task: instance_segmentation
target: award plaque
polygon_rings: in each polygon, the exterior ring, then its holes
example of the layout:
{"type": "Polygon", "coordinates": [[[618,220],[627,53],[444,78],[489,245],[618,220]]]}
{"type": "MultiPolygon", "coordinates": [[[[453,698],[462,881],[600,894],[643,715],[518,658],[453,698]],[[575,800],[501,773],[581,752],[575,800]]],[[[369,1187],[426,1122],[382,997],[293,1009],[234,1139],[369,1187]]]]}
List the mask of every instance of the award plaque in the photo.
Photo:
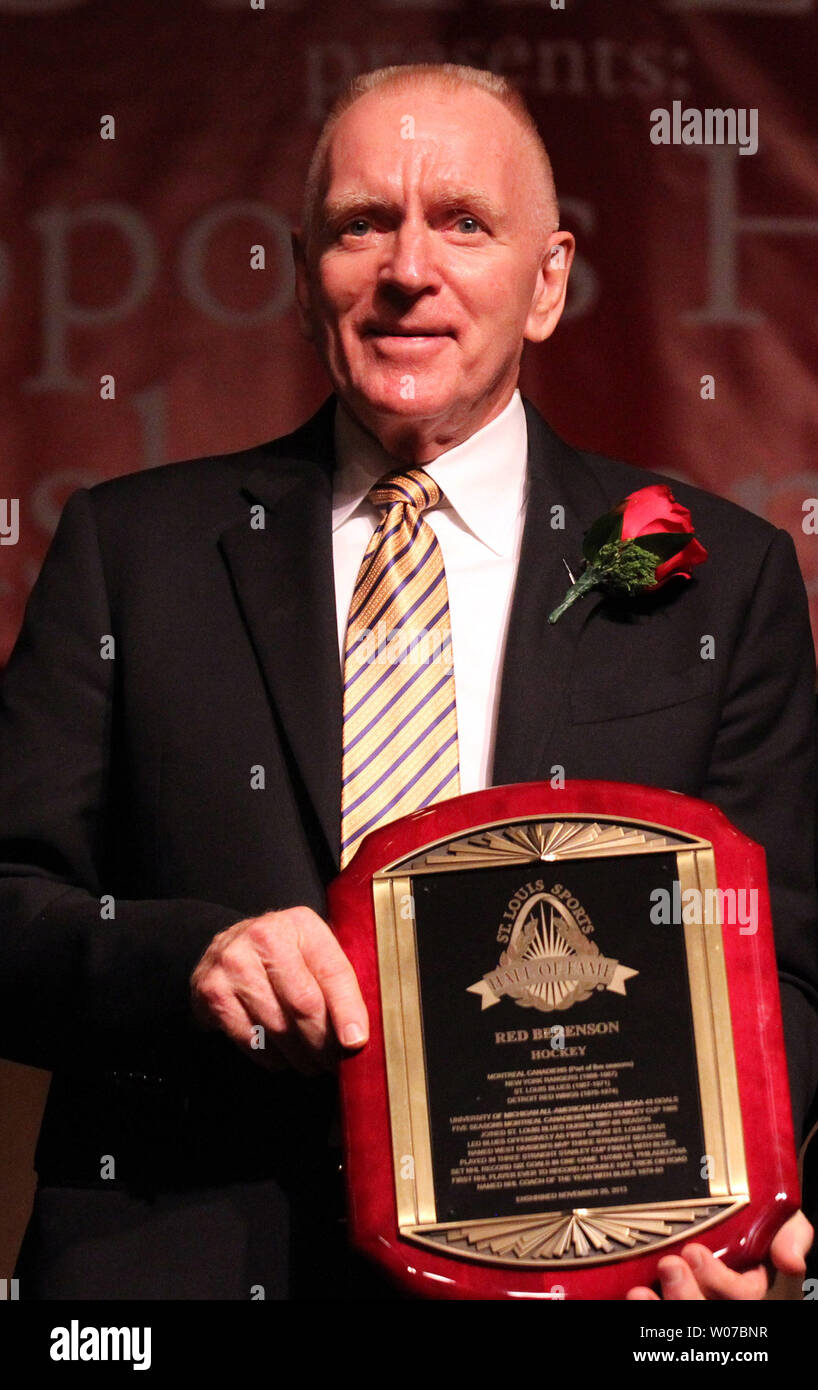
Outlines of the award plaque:
{"type": "Polygon", "coordinates": [[[706,802],[652,788],[590,781],[501,787],[444,801],[372,832],[330,889],[330,920],[358,978],[370,1013],[371,1041],[340,1066],[350,1240],[411,1295],[434,1298],[620,1299],[632,1286],[656,1283],[658,1260],[692,1240],[704,1243],[739,1270],[763,1261],[775,1230],[798,1208],[798,1185],[763,851],[706,802]]]}

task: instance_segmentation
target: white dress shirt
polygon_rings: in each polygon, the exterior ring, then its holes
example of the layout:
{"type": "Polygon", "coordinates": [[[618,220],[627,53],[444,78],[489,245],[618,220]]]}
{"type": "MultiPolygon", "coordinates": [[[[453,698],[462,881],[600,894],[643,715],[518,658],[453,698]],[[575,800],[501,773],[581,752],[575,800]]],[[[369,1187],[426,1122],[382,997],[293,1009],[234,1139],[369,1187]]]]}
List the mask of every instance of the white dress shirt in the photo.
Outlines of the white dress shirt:
{"type": "MultiPolygon", "coordinates": [[[[502,413],[468,439],[422,466],[445,494],[438,505],[423,514],[435,533],[442,551],[448,589],[457,713],[461,793],[482,789],[490,784],[503,657],[525,513],[527,446],[527,425],[520,393],[517,389],[502,413]]],[[[383,513],[365,499],[371,485],[386,472],[409,467],[394,458],[339,404],[335,418],[336,469],[333,492],[333,550],[339,648],[342,667],[347,616],[364,551],[383,513]]]]}

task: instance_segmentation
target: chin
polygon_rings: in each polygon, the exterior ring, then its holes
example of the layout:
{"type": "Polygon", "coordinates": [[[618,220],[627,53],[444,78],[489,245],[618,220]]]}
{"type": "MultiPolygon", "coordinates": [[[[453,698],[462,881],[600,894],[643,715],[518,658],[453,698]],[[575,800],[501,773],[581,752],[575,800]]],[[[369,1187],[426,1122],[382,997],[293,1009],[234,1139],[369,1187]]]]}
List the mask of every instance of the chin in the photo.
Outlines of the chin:
{"type": "Polygon", "coordinates": [[[451,408],[452,402],[440,393],[439,383],[430,383],[426,386],[416,379],[413,395],[406,394],[405,374],[386,382],[370,380],[356,388],[356,394],[361,403],[361,409],[374,416],[382,417],[393,417],[410,420],[432,418],[446,414],[451,408]]]}

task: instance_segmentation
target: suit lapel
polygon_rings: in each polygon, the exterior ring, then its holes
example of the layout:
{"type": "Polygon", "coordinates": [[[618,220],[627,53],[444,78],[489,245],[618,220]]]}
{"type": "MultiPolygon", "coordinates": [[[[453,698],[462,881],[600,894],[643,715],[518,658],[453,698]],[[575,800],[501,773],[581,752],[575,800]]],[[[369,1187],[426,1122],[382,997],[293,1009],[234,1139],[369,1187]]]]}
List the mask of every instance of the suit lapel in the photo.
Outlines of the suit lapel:
{"type": "Polygon", "coordinates": [[[219,543],[230,570],[236,594],[277,720],[281,739],[296,786],[303,783],[334,863],[339,858],[342,724],[342,680],[338,648],[332,543],[332,491],[334,398],[329,399],[304,427],[267,447],[268,458],[244,479],[242,491],[248,501],[247,518],[226,528],[219,543]],[[251,504],[263,504],[263,530],[251,527],[251,504]]]}
{"type": "Polygon", "coordinates": [[[548,624],[548,615],[564,595],[570,583],[563,557],[575,572],[581,558],[582,535],[594,519],[608,508],[608,500],[580,454],[559,439],[529,402],[525,401],[528,432],[528,493],[526,515],[503,666],[492,777],[494,786],[538,778],[553,726],[566,695],[577,642],[597,603],[591,597],[575,605],[555,624],[548,624]],[[552,521],[564,517],[564,529],[556,529],[552,521]],[[565,510],[563,514],[552,511],[559,506],[565,510]]]}
{"type": "MultiPolygon", "coordinates": [[[[332,396],[300,430],[266,447],[266,458],[243,479],[242,492],[248,504],[247,517],[225,529],[219,540],[266,686],[295,782],[304,785],[334,864],[339,863],[342,735],[342,678],[338,649],[332,541],[333,424],[335,400],[332,396]],[[251,504],[264,506],[264,528],[251,527],[251,504]]],[[[548,741],[567,688],[577,641],[596,605],[590,598],[575,606],[554,626],[547,617],[569,585],[562,557],[575,567],[580,558],[583,533],[609,502],[581,455],[561,441],[526,400],[528,436],[528,490],[527,509],[503,666],[492,778],[494,786],[538,777],[548,741]],[[552,526],[553,508],[564,507],[564,529],[552,526]]]]}

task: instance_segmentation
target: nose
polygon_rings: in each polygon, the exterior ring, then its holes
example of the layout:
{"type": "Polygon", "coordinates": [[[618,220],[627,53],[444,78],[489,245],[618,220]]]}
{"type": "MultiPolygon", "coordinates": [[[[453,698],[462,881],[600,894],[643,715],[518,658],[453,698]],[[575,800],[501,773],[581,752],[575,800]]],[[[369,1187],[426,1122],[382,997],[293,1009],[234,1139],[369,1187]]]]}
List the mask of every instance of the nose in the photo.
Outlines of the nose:
{"type": "Polygon", "coordinates": [[[439,287],[440,277],[436,259],[433,231],[421,216],[404,219],[388,239],[379,277],[382,286],[397,289],[408,295],[416,295],[422,291],[439,287]]]}

